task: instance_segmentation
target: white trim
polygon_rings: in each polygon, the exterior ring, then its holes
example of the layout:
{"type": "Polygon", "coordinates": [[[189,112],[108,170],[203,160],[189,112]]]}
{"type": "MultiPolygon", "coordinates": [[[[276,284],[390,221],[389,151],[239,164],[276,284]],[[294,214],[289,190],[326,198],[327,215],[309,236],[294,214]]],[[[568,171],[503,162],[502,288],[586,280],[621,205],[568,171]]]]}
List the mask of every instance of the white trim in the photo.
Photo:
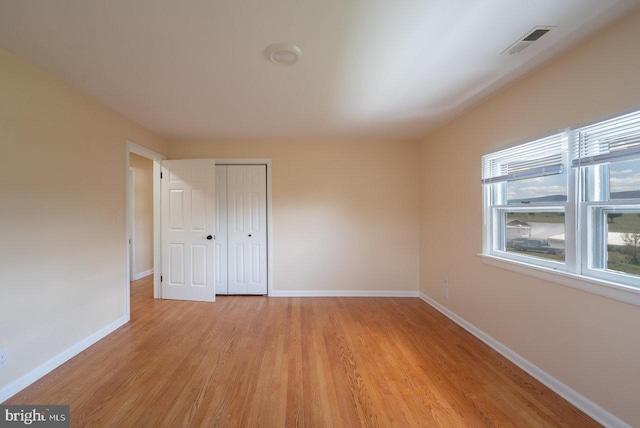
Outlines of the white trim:
{"type": "Polygon", "coordinates": [[[126,140],[127,152],[134,153],[146,158],[160,161],[166,159],[166,156],[160,154],[143,146],[137,144],[129,140],[126,140]]]}
{"type": "Polygon", "coordinates": [[[274,255],[275,255],[273,243],[273,226],[272,203],[272,180],[271,175],[272,169],[271,164],[271,160],[269,159],[266,164],[267,172],[267,264],[268,296],[275,290],[274,275],[274,255]]]}
{"type": "Polygon", "coordinates": [[[128,317],[123,317],[104,327],[77,343],[61,353],[42,364],[11,383],[0,389],[0,404],[33,383],[66,362],[128,322],[128,317]]]}
{"type": "Polygon", "coordinates": [[[289,291],[285,290],[272,290],[269,294],[270,297],[396,297],[400,298],[405,297],[419,297],[419,291],[388,291],[366,290],[294,290],[289,291]]]}
{"type": "Polygon", "coordinates": [[[160,277],[162,273],[161,254],[161,181],[160,177],[161,171],[161,165],[159,160],[154,160],[153,163],[153,241],[154,255],[153,268],[156,273],[154,277],[154,298],[161,298],[161,292],[160,277]]]}
{"type": "Polygon", "coordinates": [[[138,280],[150,275],[154,272],[153,268],[146,271],[135,274],[133,280],[138,280]]]}
{"type": "Polygon", "coordinates": [[[608,427],[620,427],[631,428],[628,424],[571,388],[535,365],[486,333],[465,320],[423,293],[419,293],[419,297],[424,301],[486,344],[569,402],[601,424],[608,427]]]}
{"type": "Polygon", "coordinates": [[[550,269],[539,266],[483,254],[478,254],[483,258],[483,263],[540,279],[586,292],[615,300],[634,305],[640,306],[640,289],[635,288],[603,280],[579,275],[557,270],[550,269]]]}

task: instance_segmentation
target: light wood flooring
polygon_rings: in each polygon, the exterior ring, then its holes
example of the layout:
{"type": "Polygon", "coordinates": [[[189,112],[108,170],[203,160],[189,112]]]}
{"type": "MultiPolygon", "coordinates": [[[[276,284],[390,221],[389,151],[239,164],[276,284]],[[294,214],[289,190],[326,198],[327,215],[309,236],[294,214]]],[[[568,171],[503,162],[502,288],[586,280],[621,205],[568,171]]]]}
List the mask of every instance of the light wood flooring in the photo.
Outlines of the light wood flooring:
{"type": "Polygon", "coordinates": [[[5,404],[70,404],[73,427],[359,427],[418,427],[510,427],[578,427],[599,426],[595,422],[418,298],[282,298],[218,296],[216,303],[185,302],[153,299],[151,277],[132,283],[132,321],[7,401],[5,404]]]}

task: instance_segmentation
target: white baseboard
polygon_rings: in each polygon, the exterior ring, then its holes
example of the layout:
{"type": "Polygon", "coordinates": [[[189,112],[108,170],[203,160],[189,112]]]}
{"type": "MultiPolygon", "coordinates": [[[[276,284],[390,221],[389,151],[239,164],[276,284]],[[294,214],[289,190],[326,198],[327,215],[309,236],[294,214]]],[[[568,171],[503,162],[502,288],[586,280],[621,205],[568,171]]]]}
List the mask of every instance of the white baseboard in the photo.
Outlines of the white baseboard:
{"type": "Polygon", "coordinates": [[[128,322],[128,318],[124,315],[123,317],[104,327],[51,359],[37,367],[21,377],[0,389],[0,403],[3,402],[55,369],[75,356],[117,329],[128,322]]]}
{"type": "Polygon", "coordinates": [[[153,274],[154,270],[153,268],[146,271],[136,274],[134,274],[134,280],[138,280],[150,275],[153,274]]]}
{"type": "Polygon", "coordinates": [[[303,290],[298,291],[276,290],[271,290],[268,295],[271,297],[419,297],[419,291],[377,291],[373,290],[369,291],[365,290],[313,290],[309,291],[303,290]]]}
{"type": "Polygon", "coordinates": [[[423,293],[419,293],[420,298],[483,342],[495,350],[556,393],[598,422],[606,427],[610,427],[631,428],[628,424],[552,376],[495,339],[440,304],[423,293]]]}

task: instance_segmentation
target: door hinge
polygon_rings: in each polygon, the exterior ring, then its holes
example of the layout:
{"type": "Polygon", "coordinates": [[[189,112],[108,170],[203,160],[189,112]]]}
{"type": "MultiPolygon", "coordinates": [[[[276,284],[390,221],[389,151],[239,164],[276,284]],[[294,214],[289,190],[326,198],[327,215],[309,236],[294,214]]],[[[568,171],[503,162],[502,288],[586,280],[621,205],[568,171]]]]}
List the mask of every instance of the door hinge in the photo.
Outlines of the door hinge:
{"type": "Polygon", "coordinates": [[[160,278],[160,282],[163,282],[163,277],[161,274],[160,278]]]}
{"type": "Polygon", "coordinates": [[[163,174],[161,171],[160,176],[161,180],[163,178],[163,174]]]}

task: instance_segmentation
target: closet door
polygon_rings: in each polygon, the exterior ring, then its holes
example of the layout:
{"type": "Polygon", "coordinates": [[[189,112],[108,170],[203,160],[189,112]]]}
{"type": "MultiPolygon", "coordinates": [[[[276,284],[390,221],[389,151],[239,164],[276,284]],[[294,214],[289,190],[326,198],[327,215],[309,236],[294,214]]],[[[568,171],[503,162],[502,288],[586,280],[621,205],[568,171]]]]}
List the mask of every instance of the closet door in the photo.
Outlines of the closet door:
{"type": "Polygon", "coordinates": [[[227,236],[227,166],[223,165],[216,165],[216,185],[215,226],[215,284],[216,294],[229,294],[228,290],[227,247],[228,243],[227,236]]]}
{"type": "Polygon", "coordinates": [[[266,202],[266,165],[227,165],[227,218],[228,294],[267,294],[267,233],[266,228],[267,222],[266,215],[267,211],[266,202]]]}

